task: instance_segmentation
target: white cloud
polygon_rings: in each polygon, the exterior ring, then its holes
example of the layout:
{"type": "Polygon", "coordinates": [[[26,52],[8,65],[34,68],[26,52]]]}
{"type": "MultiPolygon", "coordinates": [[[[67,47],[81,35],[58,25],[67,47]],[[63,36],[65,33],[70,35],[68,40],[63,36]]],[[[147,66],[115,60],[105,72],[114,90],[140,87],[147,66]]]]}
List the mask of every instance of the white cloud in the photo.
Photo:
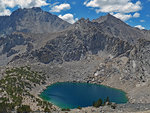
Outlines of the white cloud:
{"type": "Polygon", "coordinates": [[[140,14],[138,13],[134,13],[133,17],[136,18],[140,17],[140,14]]]}
{"type": "Polygon", "coordinates": [[[129,19],[133,16],[130,14],[129,15],[120,13],[117,13],[112,15],[115,16],[115,17],[120,19],[124,21],[128,20],[129,19]]]}
{"type": "Polygon", "coordinates": [[[148,14],[145,16],[150,17],[150,15],[148,14]]]}
{"type": "Polygon", "coordinates": [[[71,8],[70,4],[64,3],[65,4],[56,5],[51,8],[50,12],[61,12],[62,10],[66,10],[71,8]]]}
{"type": "Polygon", "coordinates": [[[141,10],[141,2],[139,1],[138,0],[135,4],[130,1],[132,0],[91,0],[90,2],[84,3],[87,7],[97,7],[100,9],[97,9],[97,12],[115,12],[126,13],[135,12],[141,10]]]}
{"type": "Polygon", "coordinates": [[[140,29],[144,29],[146,28],[140,25],[139,25],[134,26],[140,29]]]}
{"type": "Polygon", "coordinates": [[[79,19],[77,18],[74,19],[74,16],[71,14],[70,13],[63,15],[59,15],[58,17],[72,24],[74,23],[79,19]]]}
{"type": "Polygon", "coordinates": [[[145,22],[145,20],[140,20],[140,22],[145,22]]]}
{"type": "Polygon", "coordinates": [[[10,15],[11,13],[12,12],[8,9],[6,8],[13,8],[17,6],[21,8],[26,8],[39,7],[43,6],[48,5],[46,2],[46,0],[0,0],[0,13],[1,17],[3,15],[10,15]]]}
{"type": "Polygon", "coordinates": [[[90,0],[85,0],[84,5],[86,5],[89,1],[90,0]]]}
{"type": "Polygon", "coordinates": [[[130,0],[91,0],[89,1],[85,1],[84,4],[85,5],[88,7],[92,7],[96,8],[96,12],[98,13],[102,12],[107,13],[116,13],[117,16],[118,14],[118,18],[119,17],[121,18],[119,19],[124,18],[125,15],[127,19],[127,15],[129,19],[130,12],[131,13],[136,12],[142,9],[141,4],[141,3],[142,2],[138,1],[135,3],[134,3],[130,0]],[[122,18],[121,15],[123,16],[122,18]]]}
{"type": "Polygon", "coordinates": [[[0,8],[0,16],[9,15],[11,14],[11,11],[7,9],[3,8],[0,8]]]}

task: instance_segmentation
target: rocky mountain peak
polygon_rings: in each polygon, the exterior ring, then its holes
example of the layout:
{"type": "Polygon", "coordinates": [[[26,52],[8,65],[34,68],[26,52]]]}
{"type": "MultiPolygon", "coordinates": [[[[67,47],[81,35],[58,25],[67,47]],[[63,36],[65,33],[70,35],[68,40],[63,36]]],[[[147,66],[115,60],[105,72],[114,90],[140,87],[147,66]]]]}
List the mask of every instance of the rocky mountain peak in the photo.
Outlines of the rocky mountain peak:
{"type": "Polygon", "coordinates": [[[135,44],[139,38],[140,39],[142,37],[147,39],[147,35],[146,37],[145,34],[143,34],[140,30],[130,26],[121,20],[108,13],[106,16],[102,16],[99,18],[93,20],[92,22],[97,23],[99,24],[99,28],[101,28],[101,29],[104,33],[109,35],[110,36],[117,37],[125,41],[127,41],[132,44],[135,44]]]}
{"type": "Polygon", "coordinates": [[[32,8],[20,8],[13,12],[14,13],[10,14],[15,16],[16,14],[23,13],[23,14],[31,12],[43,12],[43,10],[39,7],[34,7],[32,8]]]}
{"type": "Polygon", "coordinates": [[[89,22],[89,19],[82,18],[80,19],[75,23],[85,23],[89,22]]]}
{"type": "Polygon", "coordinates": [[[78,20],[74,25],[80,25],[81,26],[85,24],[90,23],[90,20],[88,19],[82,18],[78,20]]]}
{"type": "Polygon", "coordinates": [[[70,29],[75,30],[82,30],[80,29],[84,30],[82,29],[87,29],[92,25],[90,24],[95,24],[88,19],[82,18],[80,19],[72,25],[71,26],[68,30],[70,29]]]}
{"type": "Polygon", "coordinates": [[[126,24],[124,22],[114,16],[109,13],[105,16],[102,16],[98,18],[93,20],[93,22],[104,23],[102,22],[109,24],[109,25],[114,24],[126,24]]]}
{"type": "Polygon", "coordinates": [[[29,14],[31,15],[32,14],[41,13],[39,12],[44,12],[41,8],[37,7],[32,7],[34,8],[20,8],[15,11],[10,15],[13,17],[22,17],[29,14]]]}
{"type": "Polygon", "coordinates": [[[26,9],[28,8],[21,9],[21,8],[13,12],[10,16],[6,17],[5,18],[0,16],[0,33],[3,33],[8,34],[17,31],[17,32],[32,33],[49,33],[62,30],[67,28],[71,25],[69,23],[50,13],[42,10],[41,8],[35,7],[33,8],[26,9]]]}

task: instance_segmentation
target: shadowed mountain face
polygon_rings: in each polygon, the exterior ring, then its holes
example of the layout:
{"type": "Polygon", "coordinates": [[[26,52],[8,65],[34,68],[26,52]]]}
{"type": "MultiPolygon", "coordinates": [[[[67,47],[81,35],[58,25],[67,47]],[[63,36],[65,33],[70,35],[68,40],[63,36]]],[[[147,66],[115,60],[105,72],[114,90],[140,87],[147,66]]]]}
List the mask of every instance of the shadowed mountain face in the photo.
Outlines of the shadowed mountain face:
{"type": "Polygon", "coordinates": [[[108,15],[100,17],[101,18],[95,19],[92,21],[95,22],[99,23],[99,26],[104,33],[106,33],[111,36],[112,35],[116,37],[118,37],[123,40],[127,41],[132,44],[135,44],[136,43],[138,39],[143,38],[143,39],[145,38],[150,40],[150,35],[147,35],[137,28],[132,27],[128,25],[119,19],[118,19],[113,16],[109,14],[108,15]]]}
{"type": "Polygon", "coordinates": [[[18,31],[16,32],[33,33],[49,33],[62,30],[71,25],[65,21],[64,21],[56,16],[44,11],[40,8],[32,8],[30,9],[19,9],[15,11],[9,16],[1,16],[0,19],[0,33],[10,33],[18,31]]]}
{"type": "Polygon", "coordinates": [[[98,23],[94,23],[88,20],[82,19],[81,19],[65,31],[64,34],[62,34],[54,39],[49,41],[44,47],[38,50],[32,52],[32,54],[33,56],[38,58],[40,62],[47,63],[53,62],[53,61],[57,62],[70,61],[76,61],[80,60],[81,57],[86,55],[87,53],[91,52],[92,54],[96,54],[100,51],[107,51],[107,52],[116,56],[120,55],[131,49],[132,49],[132,45],[126,41],[119,39],[118,37],[110,36],[101,31],[101,30],[98,23]]]}
{"type": "MultiPolygon", "coordinates": [[[[116,57],[122,54],[129,55],[129,51],[130,51],[139,43],[139,39],[149,39],[149,31],[143,31],[136,28],[131,27],[120,20],[109,14],[105,16],[99,18],[92,21],[87,20],[83,18],[76,22],[75,24],[71,25],[64,21],[60,19],[56,16],[49,13],[43,11],[39,8],[34,8],[30,9],[19,9],[12,13],[11,17],[0,17],[1,21],[6,18],[7,21],[10,21],[10,23],[3,27],[10,30],[5,31],[18,31],[26,33],[35,34],[31,36],[20,35],[22,36],[16,34],[5,36],[5,38],[1,38],[1,40],[5,40],[3,44],[2,54],[7,54],[8,57],[16,53],[20,55],[16,58],[28,58],[27,56],[31,56],[29,58],[36,58],[40,62],[47,64],[51,62],[57,62],[61,63],[65,61],[77,61],[81,59],[81,57],[85,56],[90,53],[94,54],[98,54],[98,52],[103,51],[107,52],[112,55],[116,57]],[[25,48],[26,52],[23,54],[19,54],[19,50],[15,51],[14,47],[22,44],[25,48]],[[60,32],[56,32],[56,34],[48,34],[46,39],[45,33],[58,31],[60,30],[64,30],[60,32]],[[21,40],[21,43],[16,43],[18,39],[21,40]],[[36,33],[42,33],[37,37],[36,33]],[[11,25],[13,27],[7,27],[11,25]],[[28,42],[27,39],[31,39],[28,42]],[[12,21],[8,20],[11,18],[12,21]],[[16,37],[19,36],[19,38],[16,37]]],[[[5,23],[0,22],[3,24],[5,23]]]]}

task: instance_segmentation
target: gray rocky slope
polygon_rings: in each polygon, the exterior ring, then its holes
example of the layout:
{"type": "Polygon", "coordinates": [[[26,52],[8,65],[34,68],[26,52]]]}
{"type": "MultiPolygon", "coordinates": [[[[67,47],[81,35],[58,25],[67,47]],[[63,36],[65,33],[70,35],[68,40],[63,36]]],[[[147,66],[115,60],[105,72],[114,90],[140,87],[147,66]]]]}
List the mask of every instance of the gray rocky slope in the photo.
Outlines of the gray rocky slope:
{"type": "Polygon", "coordinates": [[[15,11],[9,16],[4,16],[0,17],[0,33],[9,33],[16,32],[35,33],[48,33],[62,30],[68,27],[70,24],[64,21],[56,16],[44,11],[40,8],[33,8],[29,9],[18,9],[15,11]]]}
{"type": "MultiPolygon", "coordinates": [[[[123,90],[127,92],[128,97],[130,103],[150,103],[150,62],[150,31],[146,30],[141,30],[132,27],[126,24],[125,23],[109,14],[99,18],[92,21],[87,20],[83,18],[76,22],[75,24],[71,25],[63,21],[66,26],[64,30],[62,26],[59,32],[53,32],[60,28],[60,23],[54,25],[55,27],[52,31],[53,33],[50,32],[42,33],[46,31],[40,31],[34,29],[29,32],[28,33],[22,32],[16,32],[11,34],[1,35],[0,42],[0,55],[1,65],[14,66],[30,65],[35,70],[42,71],[49,76],[48,82],[67,81],[78,81],[96,83],[104,84],[109,86],[118,88],[123,90]]],[[[30,24],[34,28],[33,24],[34,25],[40,25],[41,21],[37,20],[35,24],[32,20],[30,24]]],[[[18,10],[11,15],[16,15],[20,14],[20,12],[28,10],[27,8],[23,10],[18,10]]],[[[29,18],[25,17],[26,19],[23,18],[18,25],[23,22],[29,18]]],[[[28,28],[25,24],[21,29],[28,28]]],[[[33,9],[38,13],[39,9],[33,9]]],[[[42,11],[42,16],[46,13],[42,11]]],[[[30,15],[29,11],[26,15],[30,15]]],[[[14,31],[18,31],[15,28],[14,31]]],[[[4,18],[2,17],[0,21],[4,18]]]]}

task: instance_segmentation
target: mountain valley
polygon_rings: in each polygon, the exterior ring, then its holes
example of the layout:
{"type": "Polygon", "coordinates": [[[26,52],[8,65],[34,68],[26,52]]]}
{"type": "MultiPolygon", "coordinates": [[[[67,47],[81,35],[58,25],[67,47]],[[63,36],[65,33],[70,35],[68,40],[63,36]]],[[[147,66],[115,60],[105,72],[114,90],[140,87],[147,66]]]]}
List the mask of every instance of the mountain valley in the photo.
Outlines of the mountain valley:
{"type": "MultiPolygon", "coordinates": [[[[8,78],[7,69],[22,68],[26,70],[26,67],[30,67],[29,72],[38,73],[43,73],[44,81],[39,84],[35,83],[35,85],[30,82],[33,87],[27,91],[36,98],[39,98],[39,94],[48,86],[57,82],[81,82],[101,84],[126,91],[129,101],[126,105],[117,105],[117,109],[113,110],[106,107],[102,108],[98,108],[96,112],[100,110],[107,112],[133,112],[150,110],[150,62],[150,30],[142,30],[130,26],[110,14],[108,14],[97,19],[91,20],[82,18],[73,24],[70,24],[56,16],[44,11],[39,8],[31,8],[29,9],[19,9],[15,11],[9,16],[1,16],[0,19],[0,79],[2,80],[8,78]],[[140,106],[137,109],[136,106],[140,106]]],[[[29,105],[32,110],[38,110],[38,108],[24,101],[25,105],[29,105]]],[[[61,110],[55,105],[51,110],[61,112],[61,110]]],[[[0,98],[3,97],[4,93],[0,93],[0,98]]],[[[7,97],[9,98],[9,93],[6,92],[7,97]]],[[[87,110],[95,109],[89,107],[87,110]]],[[[44,110],[41,106],[39,110],[44,110]]],[[[12,100],[10,99],[8,103],[12,100]]],[[[1,98],[0,102],[2,102],[1,98]]]]}

